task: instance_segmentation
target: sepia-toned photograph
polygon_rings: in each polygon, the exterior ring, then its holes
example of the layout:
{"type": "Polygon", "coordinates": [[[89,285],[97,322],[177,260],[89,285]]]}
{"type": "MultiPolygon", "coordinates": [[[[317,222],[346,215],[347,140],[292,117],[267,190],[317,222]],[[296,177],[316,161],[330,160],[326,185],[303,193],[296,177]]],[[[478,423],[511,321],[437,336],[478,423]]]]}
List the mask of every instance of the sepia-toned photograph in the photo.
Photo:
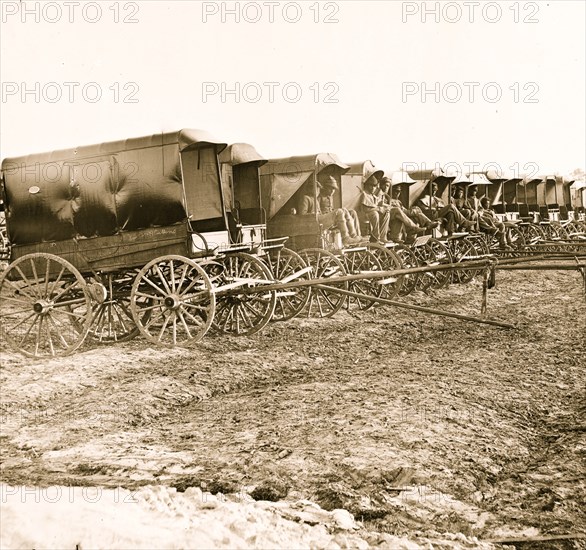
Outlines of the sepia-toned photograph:
{"type": "Polygon", "coordinates": [[[586,550],[586,2],[579,0],[300,0],[296,1],[144,0],[0,0],[0,550],[380,549],[397,550],[586,550]]]}

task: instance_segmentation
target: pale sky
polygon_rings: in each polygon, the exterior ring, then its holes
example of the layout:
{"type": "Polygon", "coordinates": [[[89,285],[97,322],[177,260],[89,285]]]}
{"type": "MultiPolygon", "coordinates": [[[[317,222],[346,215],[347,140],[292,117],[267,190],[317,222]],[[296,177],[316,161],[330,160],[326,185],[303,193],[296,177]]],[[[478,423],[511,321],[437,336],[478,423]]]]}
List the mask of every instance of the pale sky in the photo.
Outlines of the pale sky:
{"type": "Polygon", "coordinates": [[[405,163],[422,166],[475,163],[478,170],[489,162],[513,170],[566,173],[585,166],[586,137],[586,2],[565,0],[529,2],[412,2],[390,1],[206,2],[190,0],[178,1],[24,2],[0,0],[2,11],[0,72],[2,87],[0,122],[0,154],[2,158],[188,128],[203,128],[227,143],[248,141],[266,158],[323,152],[337,153],[346,163],[369,159],[382,169],[393,170],[405,163]]]}

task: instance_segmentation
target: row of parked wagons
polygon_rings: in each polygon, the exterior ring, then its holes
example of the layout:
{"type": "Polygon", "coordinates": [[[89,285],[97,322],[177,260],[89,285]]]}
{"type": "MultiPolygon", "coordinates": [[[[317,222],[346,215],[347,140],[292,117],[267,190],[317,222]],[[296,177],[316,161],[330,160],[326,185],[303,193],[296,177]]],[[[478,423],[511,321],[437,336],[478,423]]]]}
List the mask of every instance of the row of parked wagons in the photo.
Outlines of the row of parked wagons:
{"type": "MultiPolygon", "coordinates": [[[[330,288],[348,289],[358,295],[394,297],[415,290],[441,287],[452,279],[470,280],[476,273],[463,267],[455,275],[447,272],[407,274],[377,278],[376,272],[476,257],[490,252],[485,241],[475,238],[440,240],[429,234],[410,246],[393,243],[364,243],[344,249],[324,215],[297,213],[302,194],[318,197],[318,178],[324,175],[335,177],[339,188],[335,196],[338,207],[357,208],[363,183],[371,176],[384,175],[369,161],[348,165],[330,153],[266,160],[249,144],[226,145],[200,129],[180,131],[3,160],[1,179],[4,223],[2,237],[8,263],[0,278],[0,327],[2,340],[27,356],[42,357],[71,353],[88,338],[101,343],[124,341],[139,335],[158,345],[185,345],[199,341],[209,331],[246,336],[260,331],[269,321],[283,321],[301,314],[327,318],[351,302],[364,309],[373,302],[345,296],[310,281],[330,279],[330,288]],[[348,274],[361,274],[356,280],[339,282],[335,279],[348,274]]],[[[584,193],[574,206],[569,195],[572,182],[563,178],[525,180],[476,173],[464,179],[433,171],[390,174],[401,190],[404,204],[411,204],[436,181],[447,198],[454,183],[480,185],[504,217],[521,219],[526,226],[581,224],[584,213],[584,193]],[[539,208],[539,192],[548,211],[539,208]]]]}

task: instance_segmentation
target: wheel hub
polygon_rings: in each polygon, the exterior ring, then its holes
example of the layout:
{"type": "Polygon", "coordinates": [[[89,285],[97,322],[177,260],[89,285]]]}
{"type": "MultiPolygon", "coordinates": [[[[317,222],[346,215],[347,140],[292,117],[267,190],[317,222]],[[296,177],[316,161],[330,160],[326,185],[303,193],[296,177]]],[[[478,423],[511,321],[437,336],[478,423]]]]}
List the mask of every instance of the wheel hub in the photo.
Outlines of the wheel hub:
{"type": "Polygon", "coordinates": [[[176,310],[180,308],[181,302],[178,296],[174,294],[170,295],[168,295],[164,300],[164,304],[167,309],[172,310],[176,310]]]}
{"type": "Polygon", "coordinates": [[[35,313],[43,315],[47,314],[52,308],[53,304],[44,300],[39,300],[33,305],[33,309],[35,313]]]}

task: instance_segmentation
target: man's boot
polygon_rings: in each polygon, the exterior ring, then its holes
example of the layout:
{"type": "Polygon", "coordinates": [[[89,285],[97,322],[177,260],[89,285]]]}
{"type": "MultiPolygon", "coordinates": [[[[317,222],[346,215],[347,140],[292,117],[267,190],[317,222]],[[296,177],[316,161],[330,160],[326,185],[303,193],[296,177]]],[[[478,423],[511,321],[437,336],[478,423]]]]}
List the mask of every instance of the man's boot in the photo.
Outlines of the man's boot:
{"type": "Polygon", "coordinates": [[[499,247],[502,249],[506,250],[512,248],[507,245],[507,244],[504,231],[498,234],[499,242],[499,247]]]}

